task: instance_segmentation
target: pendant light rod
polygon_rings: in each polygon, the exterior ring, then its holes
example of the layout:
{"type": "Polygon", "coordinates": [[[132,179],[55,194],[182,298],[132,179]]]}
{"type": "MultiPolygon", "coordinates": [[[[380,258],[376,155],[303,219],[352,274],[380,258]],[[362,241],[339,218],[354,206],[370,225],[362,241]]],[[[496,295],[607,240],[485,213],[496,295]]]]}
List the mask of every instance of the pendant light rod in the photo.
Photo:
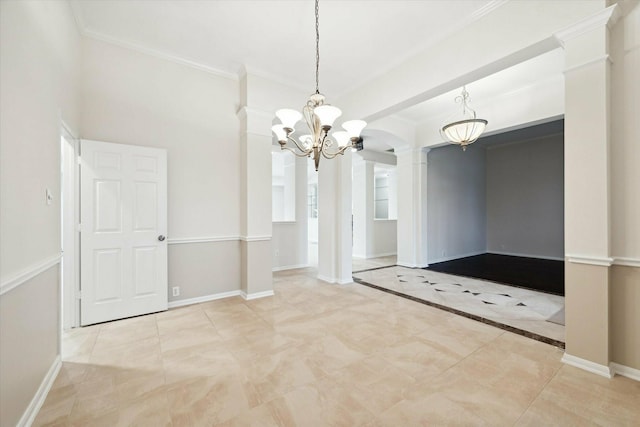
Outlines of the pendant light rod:
{"type": "Polygon", "coordinates": [[[319,45],[319,0],[315,0],[315,19],[316,41],[316,71],[316,94],[319,94],[319,64],[320,60],[319,45]]]}
{"type": "Polygon", "coordinates": [[[343,155],[346,150],[350,148],[354,151],[359,151],[364,148],[360,134],[367,123],[361,120],[352,120],[342,123],[343,131],[329,133],[333,126],[334,122],[342,113],[340,109],[325,102],[325,96],[319,92],[319,65],[320,61],[319,38],[319,0],[315,0],[316,64],[316,92],[311,95],[302,109],[302,114],[298,111],[290,109],[281,109],[275,112],[281,123],[274,125],[272,129],[282,150],[287,150],[300,157],[308,157],[313,159],[316,171],[318,170],[320,158],[333,159],[339,155],[343,155]],[[303,117],[306,122],[310,133],[297,138],[293,137],[296,125],[303,117]]]}

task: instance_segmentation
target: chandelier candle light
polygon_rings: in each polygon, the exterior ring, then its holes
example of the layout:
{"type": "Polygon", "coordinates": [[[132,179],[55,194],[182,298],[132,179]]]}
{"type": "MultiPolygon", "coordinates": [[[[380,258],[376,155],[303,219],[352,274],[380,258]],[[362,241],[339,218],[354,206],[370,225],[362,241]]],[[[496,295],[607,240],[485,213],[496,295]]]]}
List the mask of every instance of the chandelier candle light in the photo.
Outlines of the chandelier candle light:
{"type": "Polygon", "coordinates": [[[455,102],[462,103],[462,116],[458,118],[454,121],[444,125],[440,130],[440,135],[451,143],[460,145],[465,152],[467,145],[476,141],[484,131],[488,121],[483,119],[476,118],[476,112],[468,106],[469,98],[469,94],[463,85],[462,93],[455,98],[455,102]]]}
{"type": "Polygon", "coordinates": [[[344,131],[340,131],[329,134],[334,122],[342,113],[340,109],[325,103],[325,96],[319,92],[319,9],[318,0],[315,0],[316,55],[316,91],[309,98],[301,113],[292,109],[282,109],[277,111],[276,115],[282,124],[273,125],[272,130],[277,138],[282,150],[288,150],[300,157],[313,157],[317,172],[321,155],[328,159],[334,158],[338,155],[342,155],[349,148],[359,151],[364,149],[360,135],[367,123],[361,120],[355,120],[347,121],[342,124],[344,131]],[[301,120],[303,116],[311,133],[300,136],[298,140],[292,137],[297,122],[301,120]],[[286,142],[291,142],[294,148],[288,147],[286,142]]]}

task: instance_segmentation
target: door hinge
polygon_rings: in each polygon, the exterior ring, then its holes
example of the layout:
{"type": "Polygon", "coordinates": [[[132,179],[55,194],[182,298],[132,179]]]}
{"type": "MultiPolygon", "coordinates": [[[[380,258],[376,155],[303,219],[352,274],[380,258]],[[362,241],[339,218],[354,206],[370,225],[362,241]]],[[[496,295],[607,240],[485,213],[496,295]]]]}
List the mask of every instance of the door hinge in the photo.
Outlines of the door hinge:
{"type": "Polygon", "coordinates": [[[78,224],[77,229],[78,232],[81,232],[82,230],[82,224],[78,224]]]}
{"type": "Polygon", "coordinates": [[[79,289],[76,293],[76,298],[77,300],[81,300],[82,298],[82,291],[80,290],[79,289]]]}

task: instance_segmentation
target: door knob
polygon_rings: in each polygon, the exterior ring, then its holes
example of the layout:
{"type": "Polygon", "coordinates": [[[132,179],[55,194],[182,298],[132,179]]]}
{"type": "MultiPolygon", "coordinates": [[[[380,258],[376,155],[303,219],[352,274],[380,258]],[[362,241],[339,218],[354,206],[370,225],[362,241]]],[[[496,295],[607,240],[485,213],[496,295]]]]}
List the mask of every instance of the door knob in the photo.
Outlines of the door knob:
{"type": "Polygon", "coordinates": [[[165,240],[165,236],[163,235],[159,235],[158,238],[158,240],[162,242],[163,241],[165,240]]]}

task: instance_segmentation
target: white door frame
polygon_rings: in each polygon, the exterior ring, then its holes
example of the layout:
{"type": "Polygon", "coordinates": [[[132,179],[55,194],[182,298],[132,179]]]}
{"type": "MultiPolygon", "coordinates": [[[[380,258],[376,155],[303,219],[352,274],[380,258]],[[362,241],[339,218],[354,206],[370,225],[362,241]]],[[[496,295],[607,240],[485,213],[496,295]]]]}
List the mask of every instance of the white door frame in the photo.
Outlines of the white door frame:
{"type": "Polygon", "coordinates": [[[60,187],[61,223],[61,242],[62,258],[60,283],[61,281],[61,315],[60,324],[63,331],[79,326],[79,260],[79,199],[80,195],[79,188],[79,147],[78,140],[67,125],[61,120],[61,183],[60,187]],[[73,158],[69,159],[66,154],[72,151],[73,158]]]}

